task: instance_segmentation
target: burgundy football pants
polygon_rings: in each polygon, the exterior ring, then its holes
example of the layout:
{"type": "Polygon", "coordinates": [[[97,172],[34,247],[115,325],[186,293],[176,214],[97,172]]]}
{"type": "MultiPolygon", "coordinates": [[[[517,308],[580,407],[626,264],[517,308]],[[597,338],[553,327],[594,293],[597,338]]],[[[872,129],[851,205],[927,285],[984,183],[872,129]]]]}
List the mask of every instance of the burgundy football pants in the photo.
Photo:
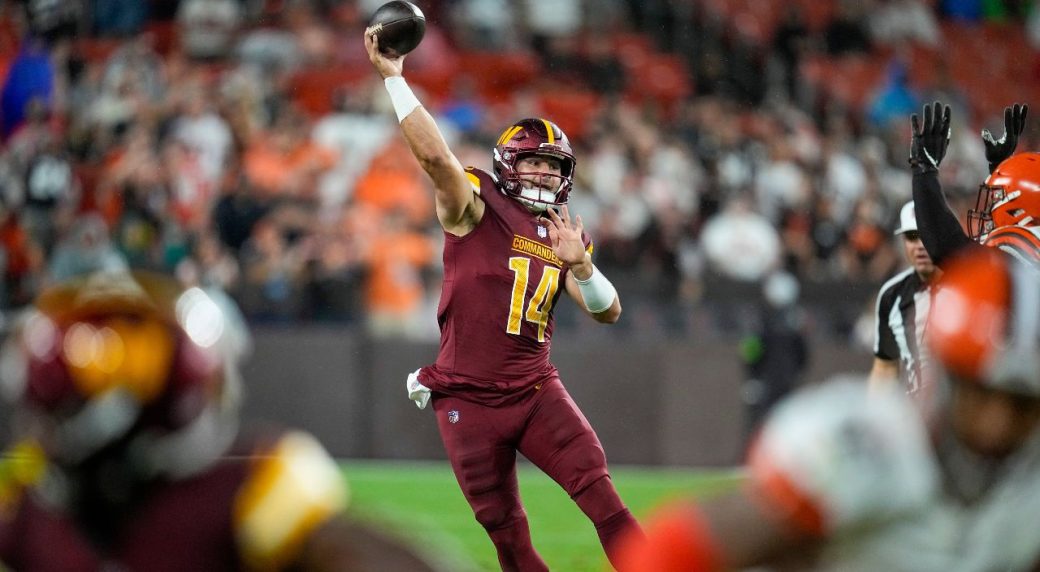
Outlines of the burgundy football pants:
{"type": "Polygon", "coordinates": [[[617,494],[608,475],[604,451],[593,429],[557,378],[530,392],[520,402],[498,407],[488,407],[451,396],[438,395],[432,400],[441,436],[458,482],[478,521],[488,533],[497,550],[501,569],[523,571],[548,570],[532,545],[525,512],[521,503],[516,470],[516,454],[517,450],[563,487],[594,524],[608,557],[612,560],[616,541],[625,533],[638,525],[617,494]]]}

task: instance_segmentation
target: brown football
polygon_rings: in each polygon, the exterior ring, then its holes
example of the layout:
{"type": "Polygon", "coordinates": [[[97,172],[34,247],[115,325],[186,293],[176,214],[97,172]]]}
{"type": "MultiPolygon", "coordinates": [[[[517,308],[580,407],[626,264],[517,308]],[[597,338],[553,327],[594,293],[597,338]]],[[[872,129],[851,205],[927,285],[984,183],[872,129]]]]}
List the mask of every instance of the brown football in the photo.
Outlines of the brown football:
{"type": "Polygon", "coordinates": [[[407,54],[418,46],[424,36],[426,25],[426,21],[423,13],[415,4],[402,0],[394,0],[379,7],[374,13],[369,24],[369,29],[374,29],[378,39],[380,51],[387,56],[395,57],[407,54]]]}

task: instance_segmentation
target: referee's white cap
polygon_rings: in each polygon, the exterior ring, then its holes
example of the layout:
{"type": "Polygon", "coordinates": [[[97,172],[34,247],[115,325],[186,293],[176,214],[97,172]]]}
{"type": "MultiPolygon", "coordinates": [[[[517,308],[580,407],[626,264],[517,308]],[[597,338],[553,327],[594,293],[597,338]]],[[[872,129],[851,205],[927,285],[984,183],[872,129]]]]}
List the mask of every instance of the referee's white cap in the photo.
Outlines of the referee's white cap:
{"type": "Polygon", "coordinates": [[[899,226],[894,232],[895,235],[900,235],[907,232],[916,232],[918,229],[915,212],[914,201],[910,199],[902,208],[900,212],[899,222],[899,226]]]}

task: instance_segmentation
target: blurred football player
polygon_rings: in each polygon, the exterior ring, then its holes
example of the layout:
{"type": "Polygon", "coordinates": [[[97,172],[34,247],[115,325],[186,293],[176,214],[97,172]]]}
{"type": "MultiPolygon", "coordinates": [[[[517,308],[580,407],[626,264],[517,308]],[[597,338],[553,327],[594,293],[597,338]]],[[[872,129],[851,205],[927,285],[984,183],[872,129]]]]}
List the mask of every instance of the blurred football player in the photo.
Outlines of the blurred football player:
{"type": "Polygon", "coordinates": [[[140,273],[96,273],[47,288],[5,346],[2,363],[5,395],[15,398],[16,434],[25,439],[0,466],[0,562],[17,570],[267,570],[430,570],[422,560],[387,538],[341,516],[348,494],[336,464],[312,436],[296,429],[242,437],[238,431],[238,337],[229,327],[218,304],[198,288],[184,289],[165,276],[140,273]]]}
{"type": "Polygon", "coordinates": [[[915,113],[911,118],[912,138],[910,162],[913,173],[913,194],[922,241],[935,264],[940,267],[955,253],[963,249],[977,248],[977,243],[998,248],[1012,256],[1040,265],[1040,153],[1029,152],[1014,154],[1019,136],[1024,128],[1028,106],[1016,104],[1005,109],[1005,133],[998,141],[985,129],[982,136],[991,173],[980,188],[976,206],[968,215],[969,234],[964,232],[946,201],[938,177],[938,168],[945,154],[949,140],[951,116],[949,107],[936,102],[923,108],[923,124],[915,113]]]}
{"type": "Polygon", "coordinates": [[[799,569],[856,571],[1031,570],[1040,563],[1040,529],[1034,525],[1040,506],[1040,354],[1040,297],[1035,269],[989,248],[950,261],[940,284],[928,325],[928,340],[942,373],[927,401],[918,403],[891,386],[872,393],[861,380],[835,380],[804,391],[782,404],[766,424],[748,460],[748,479],[739,490],[709,500],[674,504],[647,523],[645,540],[635,540],[624,548],[622,571],[724,570],[762,564],[789,565],[799,569]]]}
{"type": "Polygon", "coordinates": [[[493,155],[494,174],[462,166],[447,145],[433,118],[421,105],[402,76],[403,58],[390,59],[380,53],[375,32],[368,32],[364,39],[371,62],[384,80],[407,144],[434,183],[436,211],[445,236],[443,289],[438,310],[441,340],[437,362],[414,372],[408,379],[409,394],[421,408],[432,402],[442,440],[462,491],[496,548],[503,570],[545,571],[547,567],[533,547],[517,484],[516,455],[518,451],[560,484],[594,524],[608,558],[613,559],[614,545],[623,532],[639,527],[613,488],[600,440],[562,384],[556,368],[549,361],[554,308],[564,290],[593,320],[607,324],[617,322],[622,309],[614,286],[591,262],[592,242],[584,233],[580,216],[572,220],[566,204],[575,172],[575,160],[568,138],[556,124],[544,119],[524,119],[508,127],[498,140],[493,155]]]}
{"type": "Polygon", "coordinates": [[[874,361],[869,377],[869,383],[874,386],[887,383],[902,382],[902,387],[912,395],[921,389],[927,362],[927,354],[923,339],[931,301],[933,280],[938,273],[921,240],[916,220],[914,203],[911,199],[900,211],[899,225],[894,233],[901,240],[906,258],[911,266],[887,281],[878,293],[875,309],[875,328],[874,361]]]}

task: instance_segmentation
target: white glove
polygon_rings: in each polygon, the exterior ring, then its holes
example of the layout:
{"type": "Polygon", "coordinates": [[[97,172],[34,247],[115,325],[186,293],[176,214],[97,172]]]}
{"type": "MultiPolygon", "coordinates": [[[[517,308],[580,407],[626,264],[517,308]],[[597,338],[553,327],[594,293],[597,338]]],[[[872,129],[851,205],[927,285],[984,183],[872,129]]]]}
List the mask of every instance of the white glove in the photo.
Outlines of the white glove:
{"type": "Polygon", "coordinates": [[[419,369],[409,374],[406,380],[406,387],[409,399],[415,402],[416,406],[421,410],[426,408],[430,398],[430,389],[420,383],[418,379],[419,369]]]}

